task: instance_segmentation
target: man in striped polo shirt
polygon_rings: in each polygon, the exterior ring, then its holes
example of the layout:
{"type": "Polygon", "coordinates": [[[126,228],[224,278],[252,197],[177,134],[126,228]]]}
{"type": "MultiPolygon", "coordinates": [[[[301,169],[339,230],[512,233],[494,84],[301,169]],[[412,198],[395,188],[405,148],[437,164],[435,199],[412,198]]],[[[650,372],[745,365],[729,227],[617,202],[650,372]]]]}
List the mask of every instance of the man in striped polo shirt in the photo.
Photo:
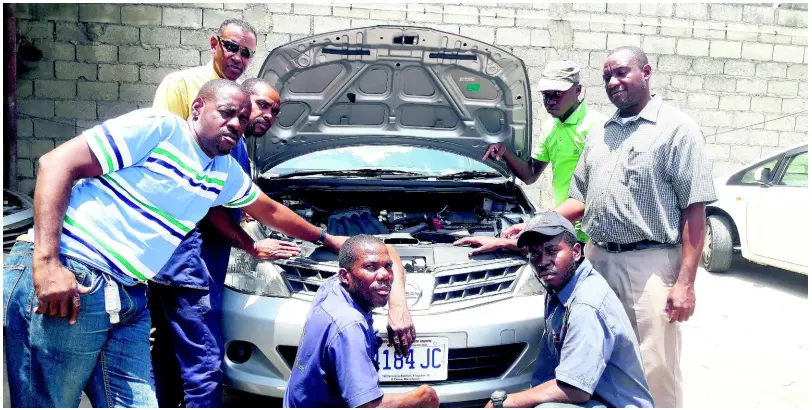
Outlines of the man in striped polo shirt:
{"type": "MultiPolygon", "coordinates": [[[[244,209],[261,222],[291,236],[310,241],[318,241],[321,231],[262,193],[229,154],[244,133],[250,114],[250,99],[238,85],[225,79],[205,83],[191,106],[191,114],[187,121],[165,111],[144,108],[105,122],[68,141],[41,158],[35,193],[35,226],[28,239],[16,242],[4,268],[5,347],[12,407],[76,407],[84,390],[95,407],[157,407],[157,401],[150,377],[149,314],[146,308],[146,281],[156,275],[185,236],[213,205],[244,209]]],[[[325,245],[336,252],[345,238],[326,236],[325,245]]]]}

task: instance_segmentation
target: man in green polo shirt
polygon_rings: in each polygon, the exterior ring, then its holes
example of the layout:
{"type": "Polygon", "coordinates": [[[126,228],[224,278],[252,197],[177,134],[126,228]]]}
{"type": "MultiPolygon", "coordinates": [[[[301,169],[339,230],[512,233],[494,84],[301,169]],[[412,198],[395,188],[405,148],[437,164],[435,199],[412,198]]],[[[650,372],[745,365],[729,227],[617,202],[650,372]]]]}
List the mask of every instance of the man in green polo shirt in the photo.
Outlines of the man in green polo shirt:
{"type": "MultiPolygon", "coordinates": [[[[587,134],[593,129],[603,126],[608,117],[597,111],[588,109],[586,103],[579,99],[582,89],[580,83],[580,67],[572,61],[553,61],[545,67],[538,88],[542,94],[545,107],[551,116],[542,126],[543,137],[533,152],[529,162],[525,162],[509,151],[504,144],[499,143],[490,145],[483,159],[490,157],[495,160],[504,159],[515,175],[528,185],[536,181],[548,165],[552,163],[552,182],[554,194],[554,207],[567,200],[571,178],[582,152],[587,134]]],[[[580,222],[576,222],[575,226],[578,234],[579,241],[585,242],[589,239],[580,229],[580,222]]]]}

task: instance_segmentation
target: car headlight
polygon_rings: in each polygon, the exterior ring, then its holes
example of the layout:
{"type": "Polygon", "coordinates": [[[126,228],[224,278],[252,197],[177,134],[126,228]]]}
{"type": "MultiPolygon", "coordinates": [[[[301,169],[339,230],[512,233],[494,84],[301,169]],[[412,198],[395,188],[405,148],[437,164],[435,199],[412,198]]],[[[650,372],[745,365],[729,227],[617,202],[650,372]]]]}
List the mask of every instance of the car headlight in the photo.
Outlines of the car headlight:
{"type": "Polygon", "coordinates": [[[529,263],[524,266],[519,274],[514,292],[514,296],[531,296],[544,294],[546,291],[542,284],[531,267],[529,263]]]}
{"type": "Polygon", "coordinates": [[[290,293],[282,272],[277,266],[272,263],[267,262],[259,263],[257,259],[241,249],[236,248],[232,248],[225,281],[225,286],[241,293],[252,295],[276,297],[290,297],[290,293]]]}

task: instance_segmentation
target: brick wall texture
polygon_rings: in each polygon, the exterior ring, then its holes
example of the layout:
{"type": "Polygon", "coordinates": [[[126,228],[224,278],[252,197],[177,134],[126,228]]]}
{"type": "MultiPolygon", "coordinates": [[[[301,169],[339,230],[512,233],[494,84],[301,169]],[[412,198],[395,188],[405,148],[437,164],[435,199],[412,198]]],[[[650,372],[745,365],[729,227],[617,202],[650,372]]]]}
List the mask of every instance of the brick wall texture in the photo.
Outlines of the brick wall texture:
{"type": "MultiPolygon", "coordinates": [[[[703,129],[715,176],[784,147],[807,140],[808,13],[806,4],[650,4],[439,4],[239,4],[16,4],[18,31],[45,53],[37,68],[21,74],[18,84],[19,186],[23,192],[33,192],[37,157],[96,123],[140,107],[150,106],[157,85],[167,72],[209,62],[208,38],[225,18],[243,18],[258,29],[258,51],[247,74],[255,75],[270,50],[291,40],[330,31],[381,24],[427,26],[505,47],[524,60],[534,89],[544,65],[552,59],[568,58],[580,64],[588,104],[610,115],[614,110],[602,88],[601,67],[609,49],[623,45],[640,46],[647,52],[653,69],[652,89],[696,119],[703,129]]],[[[550,171],[528,190],[533,201],[544,206],[551,206],[550,171]]],[[[534,90],[534,139],[548,116],[534,90]]]]}

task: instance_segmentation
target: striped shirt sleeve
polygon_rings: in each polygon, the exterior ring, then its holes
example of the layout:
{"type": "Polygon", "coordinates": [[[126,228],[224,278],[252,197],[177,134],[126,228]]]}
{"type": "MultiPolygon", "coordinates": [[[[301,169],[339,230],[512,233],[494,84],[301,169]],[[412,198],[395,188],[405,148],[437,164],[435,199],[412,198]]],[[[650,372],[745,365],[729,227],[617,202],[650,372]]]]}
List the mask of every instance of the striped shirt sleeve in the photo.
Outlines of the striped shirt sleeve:
{"type": "Polygon", "coordinates": [[[82,133],[89,147],[100,163],[104,174],[108,174],[136,164],[143,159],[163,140],[170,136],[174,128],[180,125],[176,117],[168,113],[163,113],[150,109],[140,109],[106,121],[82,133]]]}
{"type": "Polygon", "coordinates": [[[243,208],[255,202],[260,197],[260,189],[254,184],[249,175],[245,173],[240,165],[235,159],[230,156],[223,157],[229,162],[228,171],[228,176],[224,187],[213,206],[224,206],[230,208],[243,208]]]}

